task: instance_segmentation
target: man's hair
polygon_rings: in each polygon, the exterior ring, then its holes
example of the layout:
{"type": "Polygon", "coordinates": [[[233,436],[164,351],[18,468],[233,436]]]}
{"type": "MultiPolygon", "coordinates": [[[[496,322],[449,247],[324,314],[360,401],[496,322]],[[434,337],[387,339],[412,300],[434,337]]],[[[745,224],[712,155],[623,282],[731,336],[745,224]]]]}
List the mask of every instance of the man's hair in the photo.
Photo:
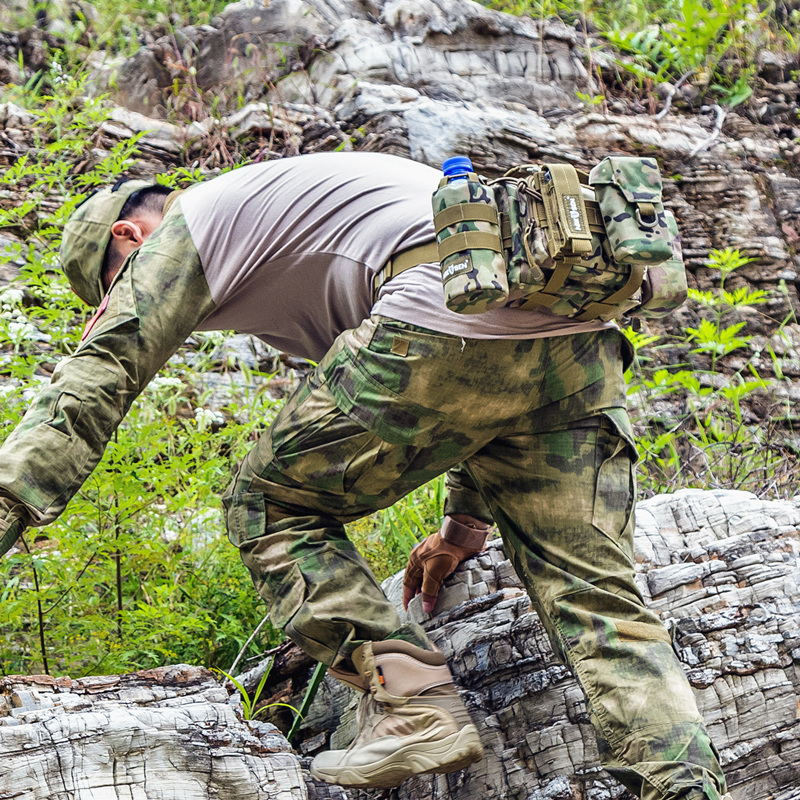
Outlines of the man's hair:
{"type": "MultiPolygon", "coordinates": [[[[158,214],[162,213],[166,197],[174,190],[162,185],[144,187],[134,192],[127,198],[116,220],[132,220],[141,214],[154,213],[158,214]]],[[[104,273],[109,270],[118,270],[124,262],[124,256],[118,249],[112,236],[106,250],[103,268],[104,273]]],[[[120,182],[112,188],[116,189],[120,182]]]]}

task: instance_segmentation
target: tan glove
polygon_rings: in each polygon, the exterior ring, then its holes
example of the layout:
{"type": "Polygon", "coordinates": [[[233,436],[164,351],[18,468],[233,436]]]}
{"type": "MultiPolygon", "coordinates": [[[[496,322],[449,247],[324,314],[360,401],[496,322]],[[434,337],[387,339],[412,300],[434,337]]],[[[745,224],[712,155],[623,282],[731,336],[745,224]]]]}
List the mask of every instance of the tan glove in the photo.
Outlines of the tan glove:
{"type": "Polygon", "coordinates": [[[429,536],[413,548],[410,554],[404,577],[403,606],[406,610],[411,599],[421,592],[423,609],[429,615],[434,609],[442,583],[455,569],[459,563],[483,550],[491,527],[470,517],[461,518],[471,520],[467,525],[449,516],[444,519],[440,531],[429,536]]]}
{"type": "Polygon", "coordinates": [[[10,550],[29,523],[30,519],[28,512],[24,506],[8,498],[0,496],[0,557],[10,550]]]}

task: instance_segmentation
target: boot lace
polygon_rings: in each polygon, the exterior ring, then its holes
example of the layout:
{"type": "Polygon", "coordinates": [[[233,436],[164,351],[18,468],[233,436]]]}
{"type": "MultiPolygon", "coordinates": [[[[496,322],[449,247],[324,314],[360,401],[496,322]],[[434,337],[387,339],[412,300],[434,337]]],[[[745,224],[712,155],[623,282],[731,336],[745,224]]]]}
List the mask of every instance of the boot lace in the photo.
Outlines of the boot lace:
{"type": "Polygon", "coordinates": [[[372,693],[368,691],[362,694],[361,698],[357,707],[356,714],[358,729],[356,735],[347,749],[352,750],[372,728],[369,724],[370,719],[385,713],[385,704],[380,702],[375,699],[372,693]]]}

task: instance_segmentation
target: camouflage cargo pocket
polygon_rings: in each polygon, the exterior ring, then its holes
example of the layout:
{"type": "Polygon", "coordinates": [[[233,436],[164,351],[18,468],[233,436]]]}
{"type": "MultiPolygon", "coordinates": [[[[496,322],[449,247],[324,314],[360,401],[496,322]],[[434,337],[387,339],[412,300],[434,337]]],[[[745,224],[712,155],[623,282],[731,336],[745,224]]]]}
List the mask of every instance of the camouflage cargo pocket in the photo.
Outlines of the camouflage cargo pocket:
{"type": "Polygon", "coordinates": [[[243,492],[223,498],[229,541],[239,549],[243,561],[250,571],[257,591],[268,605],[271,624],[282,629],[299,610],[306,596],[306,583],[300,568],[293,560],[287,549],[286,536],[266,534],[267,518],[265,495],[260,492],[243,492]],[[252,556],[255,549],[260,553],[257,557],[252,556]]]}
{"type": "Polygon", "coordinates": [[[393,352],[394,342],[405,343],[404,337],[393,337],[387,327],[381,326],[369,347],[359,347],[355,353],[345,344],[329,362],[321,364],[331,392],[338,408],[389,444],[410,445],[420,441],[420,437],[429,437],[444,417],[443,413],[411,400],[422,387],[418,385],[425,375],[424,356],[411,353],[393,352]],[[407,386],[406,379],[411,380],[412,375],[418,382],[407,386]]]}
{"type": "Polygon", "coordinates": [[[638,456],[625,410],[611,408],[606,411],[599,431],[597,444],[599,463],[596,481],[592,525],[614,541],[618,541],[630,523],[635,501],[636,486],[633,466],[638,456]]]}
{"type": "Polygon", "coordinates": [[[265,534],[266,528],[266,511],[264,494],[260,492],[244,492],[231,496],[225,496],[222,501],[226,516],[228,535],[229,540],[234,546],[239,547],[245,542],[265,534]]]}

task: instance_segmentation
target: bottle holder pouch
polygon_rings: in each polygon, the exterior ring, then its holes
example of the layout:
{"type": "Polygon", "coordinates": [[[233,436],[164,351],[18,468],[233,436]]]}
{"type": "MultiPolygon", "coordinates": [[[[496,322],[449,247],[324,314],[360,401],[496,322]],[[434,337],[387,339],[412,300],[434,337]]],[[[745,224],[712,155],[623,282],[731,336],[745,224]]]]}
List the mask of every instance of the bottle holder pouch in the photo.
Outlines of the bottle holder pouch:
{"type": "Polygon", "coordinates": [[[469,314],[484,312],[492,308],[504,306],[508,298],[506,266],[501,237],[499,213],[494,189],[486,184],[474,173],[470,173],[460,180],[442,179],[432,201],[441,272],[446,304],[451,311],[469,314]]]}

